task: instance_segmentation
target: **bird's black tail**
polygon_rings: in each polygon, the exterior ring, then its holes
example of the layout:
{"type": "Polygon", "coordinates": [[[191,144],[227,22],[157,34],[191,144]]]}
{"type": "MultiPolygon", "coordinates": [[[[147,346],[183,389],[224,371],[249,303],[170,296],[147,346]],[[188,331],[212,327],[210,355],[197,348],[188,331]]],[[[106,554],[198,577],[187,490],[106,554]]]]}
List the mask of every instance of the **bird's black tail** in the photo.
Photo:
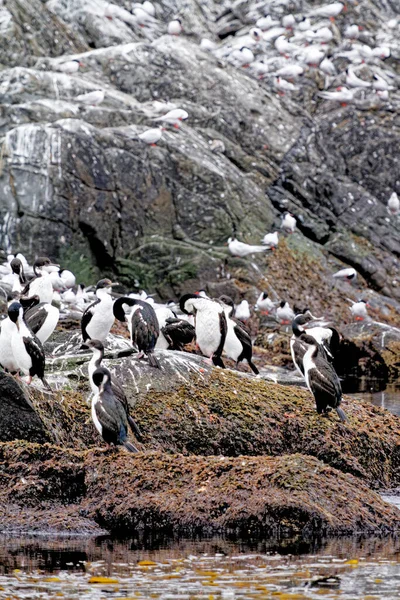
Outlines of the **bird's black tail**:
{"type": "Polygon", "coordinates": [[[337,406],[336,410],[339,417],[342,422],[346,422],[348,420],[342,408],[338,407],[337,406]]]}
{"type": "Polygon", "coordinates": [[[161,367],[160,363],[154,354],[152,352],[147,354],[150,366],[161,369],[161,367]]]}
{"type": "Polygon", "coordinates": [[[222,368],[225,369],[225,366],[222,360],[221,356],[215,356],[215,354],[212,358],[213,364],[222,368]]]}
{"type": "Polygon", "coordinates": [[[138,453],[139,451],[132,443],[127,440],[126,439],[123,443],[124,447],[130,452],[134,453],[138,453]]]}
{"type": "Polygon", "coordinates": [[[251,360],[248,360],[248,363],[251,369],[255,375],[257,375],[259,374],[259,370],[257,368],[251,360]]]}
{"type": "Polygon", "coordinates": [[[129,415],[128,417],[128,421],[131,429],[138,441],[141,442],[143,441],[143,437],[139,427],[138,426],[134,419],[129,415]]]}

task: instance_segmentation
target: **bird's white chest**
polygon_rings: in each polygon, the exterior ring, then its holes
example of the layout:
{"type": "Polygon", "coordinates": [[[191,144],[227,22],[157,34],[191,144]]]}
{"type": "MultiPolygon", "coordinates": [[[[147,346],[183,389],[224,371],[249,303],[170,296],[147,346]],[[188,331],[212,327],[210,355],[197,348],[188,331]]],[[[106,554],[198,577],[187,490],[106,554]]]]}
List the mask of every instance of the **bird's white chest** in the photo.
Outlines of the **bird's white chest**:
{"type": "Polygon", "coordinates": [[[202,353],[206,356],[211,357],[215,352],[217,350],[221,340],[219,314],[217,311],[207,310],[198,311],[196,315],[196,341],[202,353]]]}
{"type": "Polygon", "coordinates": [[[20,327],[20,330],[16,327],[12,335],[11,342],[12,352],[19,369],[25,373],[23,374],[29,375],[29,371],[32,366],[32,360],[29,354],[26,349],[23,337],[28,335],[28,331],[26,328],[26,331],[20,327]]]}
{"type": "Polygon", "coordinates": [[[97,339],[104,342],[114,322],[113,305],[112,298],[109,296],[104,298],[97,304],[93,308],[93,315],[87,327],[87,332],[91,339],[97,339]]]}
{"type": "Polygon", "coordinates": [[[29,287],[29,296],[38,295],[40,299],[40,302],[48,303],[51,304],[53,297],[53,288],[51,280],[48,276],[42,276],[32,281],[29,287]]]}
{"type": "Polygon", "coordinates": [[[243,351],[243,347],[241,343],[237,337],[234,330],[235,324],[231,319],[227,320],[228,325],[226,338],[224,346],[224,350],[228,357],[236,361],[242,352],[243,351]]]}
{"type": "Polygon", "coordinates": [[[311,391],[310,380],[309,376],[310,372],[311,369],[315,368],[315,364],[313,360],[312,355],[314,351],[314,347],[310,347],[306,352],[303,358],[304,376],[306,384],[309,390],[311,391]]]}

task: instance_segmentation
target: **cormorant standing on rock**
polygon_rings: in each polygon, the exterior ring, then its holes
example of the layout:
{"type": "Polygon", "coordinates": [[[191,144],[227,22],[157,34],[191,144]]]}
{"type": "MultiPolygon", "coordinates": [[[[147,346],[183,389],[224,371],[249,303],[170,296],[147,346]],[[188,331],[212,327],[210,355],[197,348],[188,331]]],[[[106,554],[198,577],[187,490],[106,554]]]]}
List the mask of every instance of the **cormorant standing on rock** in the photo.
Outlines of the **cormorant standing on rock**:
{"type": "Polygon", "coordinates": [[[328,407],[334,408],[337,412],[342,422],[347,420],[345,413],[340,407],[342,396],[340,381],[333,367],[327,360],[325,354],[321,349],[319,345],[313,337],[303,333],[299,339],[306,347],[306,351],[303,358],[304,376],[308,388],[312,393],[316,402],[317,414],[328,413],[328,407]]]}
{"type": "Polygon", "coordinates": [[[139,450],[127,439],[128,425],[128,415],[126,410],[122,403],[116,400],[111,383],[111,374],[108,369],[101,367],[94,371],[92,376],[93,382],[97,389],[97,393],[92,397],[91,413],[94,424],[103,439],[108,444],[117,445],[122,445],[129,451],[135,453],[139,450]]]}
{"type": "Polygon", "coordinates": [[[114,314],[117,319],[123,322],[127,321],[129,332],[130,330],[132,344],[137,347],[141,356],[146,355],[151,366],[160,368],[160,364],[154,353],[154,351],[160,331],[157,317],[154,308],[147,302],[141,300],[128,297],[121,297],[116,300],[113,307],[114,314]],[[133,307],[131,313],[127,315],[125,307],[133,307]]]}
{"type": "Polygon", "coordinates": [[[108,279],[101,279],[96,286],[96,292],[97,299],[87,307],[83,314],[81,321],[81,326],[83,342],[89,339],[98,339],[104,343],[114,322],[113,303],[111,292],[113,286],[118,284],[113,283],[108,279]]]}
{"type": "Polygon", "coordinates": [[[207,298],[200,297],[195,294],[185,294],[180,299],[180,308],[183,313],[195,315],[195,327],[197,344],[203,355],[208,357],[212,361],[214,365],[225,368],[221,355],[224,347],[227,331],[227,321],[224,307],[219,303],[207,298]]]}
{"type": "MultiPolygon", "coordinates": [[[[102,342],[98,340],[88,340],[86,343],[82,344],[80,348],[84,350],[87,349],[91,349],[93,354],[88,366],[88,375],[90,384],[93,394],[97,394],[98,390],[98,387],[93,380],[93,373],[102,366],[101,365],[104,355],[104,346],[102,342]]],[[[111,388],[116,401],[121,403],[126,412],[129,425],[132,431],[138,440],[142,441],[142,435],[140,430],[134,419],[129,414],[129,404],[125,393],[122,387],[115,378],[111,378],[111,388]]]]}

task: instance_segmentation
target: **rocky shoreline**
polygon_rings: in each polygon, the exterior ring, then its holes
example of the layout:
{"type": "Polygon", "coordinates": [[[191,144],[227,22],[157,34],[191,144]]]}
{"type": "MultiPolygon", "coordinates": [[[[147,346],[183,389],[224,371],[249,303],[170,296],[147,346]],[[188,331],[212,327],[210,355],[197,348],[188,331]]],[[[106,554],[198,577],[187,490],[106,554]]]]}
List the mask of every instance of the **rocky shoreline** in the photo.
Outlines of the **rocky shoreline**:
{"type": "Polygon", "coordinates": [[[199,356],[164,351],[158,354],[163,369],[156,370],[131,356],[106,360],[106,364],[124,384],[132,410],[144,436],[139,455],[105,449],[92,424],[87,399],[89,392],[85,371],[85,356],[72,353],[68,362],[64,353],[54,360],[65,368],[63,380],[54,363],[48,379],[56,390],[52,394],[16,382],[5,373],[0,380],[2,417],[15,425],[13,429],[2,426],[0,448],[0,531],[5,532],[33,531],[92,533],[107,531],[118,534],[140,530],[165,531],[184,535],[222,533],[261,535],[344,535],[360,532],[390,533],[400,529],[400,512],[396,507],[386,503],[375,490],[399,487],[400,481],[400,419],[359,399],[345,397],[342,405],[350,421],[343,425],[333,413],[327,418],[317,416],[310,393],[296,386],[278,384],[243,374],[211,367],[199,356]],[[78,369],[73,361],[82,363],[78,369]]]}

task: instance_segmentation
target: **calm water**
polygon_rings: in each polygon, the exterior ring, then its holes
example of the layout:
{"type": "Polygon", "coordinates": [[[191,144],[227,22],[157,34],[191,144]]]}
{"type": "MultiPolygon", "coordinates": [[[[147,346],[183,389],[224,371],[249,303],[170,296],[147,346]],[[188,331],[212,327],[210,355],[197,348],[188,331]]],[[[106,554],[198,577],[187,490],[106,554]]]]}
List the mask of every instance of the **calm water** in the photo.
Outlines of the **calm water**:
{"type": "Polygon", "coordinates": [[[367,600],[400,598],[400,540],[395,538],[347,538],[315,542],[287,541],[281,545],[271,542],[235,542],[219,538],[201,541],[147,540],[114,541],[109,538],[79,539],[29,537],[25,538],[0,538],[0,598],[48,599],[65,598],[91,600],[103,598],[138,599],[150,598],[192,600],[239,599],[263,599],[296,600],[321,598],[351,600],[361,599],[367,600]]]}

